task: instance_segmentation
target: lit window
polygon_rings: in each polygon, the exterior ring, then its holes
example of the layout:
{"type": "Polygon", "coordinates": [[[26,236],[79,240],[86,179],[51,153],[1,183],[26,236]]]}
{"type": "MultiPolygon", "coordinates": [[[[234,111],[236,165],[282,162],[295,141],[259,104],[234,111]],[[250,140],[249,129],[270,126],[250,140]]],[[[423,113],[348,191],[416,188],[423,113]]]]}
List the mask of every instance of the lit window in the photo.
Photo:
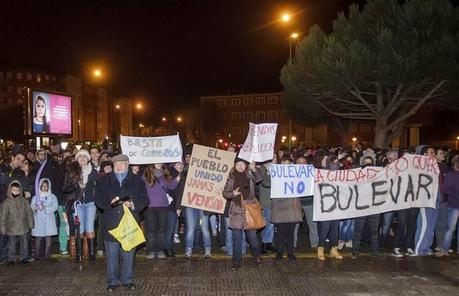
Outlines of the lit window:
{"type": "Polygon", "coordinates": [[[256,97],[256,104],[259,105],[264,105],[266,104],[266,100],[265,97],[256,97]]]}
{"type": "Polygon", "coordinates": [[[278,98],[275,96],[272,96],[268,97],[268,104],[278,104],[278,98]]]}
{"type": "Polygon", "coordinates": [[[265,115],[266,116],[264,111],[257,111],[255,114],[255,119],[265,119],[265,115]]]}
{"type": "Polygon", "coordinates": [[[12,73],[11,72],[7,72],[6,75],[6,77],[10,79],[11,77],[12,79],[12,73]]]}
{"type": "Polygon", "coordinates": [[[239,106],[241,103],[240,98],[233,98],[232,101],[232,103],[230,103],[234,106],[239,106]]]}
{"type": "Polygon", "coordinates": [[[23,88],[21,87],[17,87],[17,94],[22,94],[23,92],[23,88]]]}
{"type": "Polygon", "coordinates": [[[254,119],[253,118],[253,112],[244,112],[243,115],[243,119],[250,120],[254,119]]]}
{"type": "Polygon", "coordinates": [[[221,107],[224,107],[225,105],[225,100],[223,99],[217,99],[217,105],[221,107]]]}
{"type": "Polygon", "coordinates": [[[17,74],[16,72],[16,76],[18,80],[22,80],[22,76],[23,78],[22,73],[18,72],[17,74]]]}
{"type": "Polygon", "coordinates": [[[40,83],[41,81],[41,76],[42,75],[38,74],[36,76],[36,82],[40,83]]]}
{"type": "Polygon", "coordinates": [[[245,98],[243,100],[243,105],[252,105],[253,103],[253,98],[249,97],[245,98]]]}
{"type": "Polygon", "coordinates": [[[27,80],[32,80],[32,74],[31,73],[27,73],[27,80]]]}
{"type": "Polygon", "coordinates": [[[232,112],[231,118],[234,120],[240,120],[241,118],[241,112],[232,112]]]}

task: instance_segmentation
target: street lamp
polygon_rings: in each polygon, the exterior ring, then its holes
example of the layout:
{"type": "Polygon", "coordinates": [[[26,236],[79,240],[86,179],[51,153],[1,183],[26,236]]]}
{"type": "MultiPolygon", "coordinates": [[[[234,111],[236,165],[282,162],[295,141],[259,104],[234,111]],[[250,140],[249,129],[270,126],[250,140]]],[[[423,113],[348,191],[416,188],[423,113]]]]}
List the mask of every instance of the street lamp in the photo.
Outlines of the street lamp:
{"type": "Polygon", "coordinates": [[[281,138],[281,142],[284,143],[287,137],[286,136],[282,136],[281,138]]]}
{"type": "Polygon", "coordinates": [[[455,149],[456,149],[457,151],[458,147],[459,136],[456,137],[455,149]]]}
{"type": "Polygon", "coordinates": [[[292,136],[291,138],[293,149],[295,146],[295,144],[294,144],[297,138],[295,137],[297,136],[292,136]]]}
{"type": "Polygon", "coordinates": [[[282,22],[286,22],[285,23],[289,22],[291,17],[290,18],[290,14],[286,13],[284,13],[281,17],[282,22]]]}
{"type": "Polygon", "coordinates": [[[141,103],[137,103],[136,106],[137,109],[140,110],[144,107],[143,106],[141,103]]]}
{"type": "Polygon", "coordinates": [[[357,138],[356,137],[352,137],[352,142],[355,144],[357,142],[357,138]]]}
{"type": "Polygon", "coordinates": [[[116,104],[115,107],[118,111],[121,107],[119,104],[116,104]]]}
{"type": "Polygon", "coordinates": [[[139,128],[144,128],[145,127],[144,124],[140,123],[139,124],[139,128]]]}
{"type": "Polygon", "coordinates": [[[167,118],[166,117],[162,117],[162,120],[161,118],[162,122],[166,122],[167,120],[167,118]]]}
{"type": "Polygon", "coordinates": [[[93,73],[94,77],[98,79],[102,77],[102,71],[100,69],[96,68],[97,69],[94,69],[93,73]]]}
{"type": "Polygon", "coordinates": [[[177,122],[182,122],[182,120],[183,120],[181,116],[178,116],[177,118],[177,122]]]}
{"type": "Polygon", "coordinates": [[[289,37],[289,52],[290,62],[292,59],[292,41],[293,39],[297,39],[299,36],[299,34],[295,32],[293,32],[289,37]]]}

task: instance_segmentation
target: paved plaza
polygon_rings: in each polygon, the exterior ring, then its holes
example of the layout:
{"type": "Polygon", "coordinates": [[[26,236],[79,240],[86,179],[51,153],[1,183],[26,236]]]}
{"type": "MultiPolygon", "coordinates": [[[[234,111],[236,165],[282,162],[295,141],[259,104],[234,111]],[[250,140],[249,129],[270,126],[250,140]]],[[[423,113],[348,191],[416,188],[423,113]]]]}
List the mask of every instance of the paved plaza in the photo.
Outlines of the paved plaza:
{"type": "MultiPolygon", "coordinates": [[[[388,256],[377,258],[366,256],[353,260],[348,256],[342,261],[332,261],[318,262],[311,253],[298,254],[298,260],[292,262],[285,259],[277,263],[272,256],[264,257],[264,264],[258,267],[253,263],[250,256],[246,256],[243,267],[238,271],[231,271],[231,260],[223,254],[216,254],[213,259],[207,260],[198,255],[190,260],[180,256],[175,258],[147,260],[144,255],[137,255],[136,278],[137,291],[129,292],[121,288],[112,295],[280,295],[351,295],[355,296],[374,295],[459,295],[459,256],[455,255],[447,258],[438,259],[430,257],[420,258],[395,258],[388,256]]],[[[81,265],[70,259],[56,257],[51,261],[36,261],[29,265],[0,266],[0,295],[107,295],[105,277],[105,258],[98,258],[95,264],[90,264],[85,260],[81,265]]]]}

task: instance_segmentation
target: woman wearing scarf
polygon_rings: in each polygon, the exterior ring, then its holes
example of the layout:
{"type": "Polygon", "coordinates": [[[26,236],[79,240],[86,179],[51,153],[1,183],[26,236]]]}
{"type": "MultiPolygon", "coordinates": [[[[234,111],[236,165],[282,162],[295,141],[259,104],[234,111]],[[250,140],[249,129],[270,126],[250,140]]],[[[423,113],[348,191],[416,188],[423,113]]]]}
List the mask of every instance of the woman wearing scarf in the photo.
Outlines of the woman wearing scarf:
{"type": "Polygon", "coordinates": [[[75,226],[70,230],[70,234],[75,233],[76,227],[79,227],[79,232],[81,239],[75,239],[75,236],[70,236],[71,256],[76,245],[76,250],[75,254],[77,261],[81,261],[83,255],[86,255],[86,248],[84,245],[83,236],[84,234],[88,245],[90,261],[95,261],[95,238],[94,223],[96,214],[95,195],[95,189],[98,178],[98,174],[93,168],[90,162],[90,154],[86,149],[80,149],[75,157],[75,162],[71,163],[66,173],[62,187],[62,191],[67,194],[67,206],[70,210],[68,217],[74,217],[75,226]]]}
{"type": "Polygon", "coordinates": [[[51,236],[57,235],[57,227],[54,213],[57,211],[58,205],[57,197],[51,192],[51,183],[49,179],[41,179],[39,185],[39,192],[33,197],[30,205],[34,213],[34,223],[35,226],[32,230],[32,236],[35,237],[35,255],[36,259],[44,258],[49,259],[51,256],[51,236]],[[45,239],[45,247],[43,252],[42,243],[43,239],[45,239]]]}
{"type": "Polygon", "coordinates": [[[261,264],[261,252],[259,242],[256,234],[257,230],[245,229],[245,225],[246,221],[245,216],[245,210],[242,205],[242,200],[250,201],[256,199],[255,192],[255,184],[262,181],[262,177],[259,173],[248,168],[248,164],[243,159],[237,158],[236,159],[234,167],[230,173],[223,192],[223,197],[230,202],[229,215],[229,226],[232,230],[233,242],[233,253],[232,260],[233,262],[232,269],[237,270],[240,268],[242,260],[242,233],[245,232],[253,252],[253,255],[257,264],[261,264]]]}

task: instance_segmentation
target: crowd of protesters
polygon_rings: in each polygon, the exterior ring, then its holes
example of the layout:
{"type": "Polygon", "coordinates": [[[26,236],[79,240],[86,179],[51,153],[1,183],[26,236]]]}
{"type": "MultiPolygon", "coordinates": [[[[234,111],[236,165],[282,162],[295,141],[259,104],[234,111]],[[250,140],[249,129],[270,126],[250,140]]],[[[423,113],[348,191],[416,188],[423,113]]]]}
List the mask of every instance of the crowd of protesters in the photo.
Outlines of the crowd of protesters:
{"type": "MultiPolygon", "coordinates": [[[[251,252],[257,264],[261,264],[262,255],[273,253],[276,260],[282,260],[285,251],[289,260],[296,260],[295,251],[298,239],[298,232],[307,230],[307,241],[319,260],[326,260],[325,248],[329,249],[329,257],[341,261],[343,249],[350,249],[351,259],[356,259],[362,250],[368,250],[371,256],[381,256],[381,250],[385,248],[395,257],[433,255],[437,257],[449,256],[454,244],[459,254],[459,229],[457,225],[459,217],[459,156],[457,151],[439,147],[421,146],[397,150],[364,147],[359,144],[345,148],[341,147],[314,149],[280,149],[271,160],[263,163],[249,163],[237,157],[222,195],[228,200],[224,215],[181,206],[181,202],[192,148],[189,144],[184,147],[183,162],[142,166],[129,165],[127,156],[93,147],[56,153],[45,147],[37,151],[26,150],[17,145],[6,151],[0,151],[0,262],[8,266],[15,264],[18,240],[21,264],[28,264],[34,260],[50,258],[52,254],[52,239],[58,240],[58,252],[80,261],[86,258],[92,263],[99,256],[106,256],[109,290],[114,290],[120,283],[134,290],[133,277],[135,251],[125,252],[108,230],[115,228],[123,215],[122,208],[111,206],[126,196],[130,197],[124,203],[139,221],[147,239],[144,248],[147,259],[175,257],[179,250],[180,234],[184,234],[184,257],[191,258],[194,251],[203,251],[204,259],[212,258],[212,248],[218,248],[232,258],[232,270],[240,269],[244,254],[251,252]],[[270,163],[283,163],[312,164],[316,168],[336,170],[375,166],[386,166],[406,153],[424,155],[435,158],[440,168],[440,177],[436,208],[412,208],[351,219],[313,222],[313,195],[298,198],[270,199],[270,163]],[[242,203],[244,199],[259,199],[267,225],[258,231],[244,229],[245,218],[242,203]],[[117,276],[121,268],[121,279],[117,276]]],[[[231,145],[228,150],[237,152],[237,147],[231,145]]]]}

